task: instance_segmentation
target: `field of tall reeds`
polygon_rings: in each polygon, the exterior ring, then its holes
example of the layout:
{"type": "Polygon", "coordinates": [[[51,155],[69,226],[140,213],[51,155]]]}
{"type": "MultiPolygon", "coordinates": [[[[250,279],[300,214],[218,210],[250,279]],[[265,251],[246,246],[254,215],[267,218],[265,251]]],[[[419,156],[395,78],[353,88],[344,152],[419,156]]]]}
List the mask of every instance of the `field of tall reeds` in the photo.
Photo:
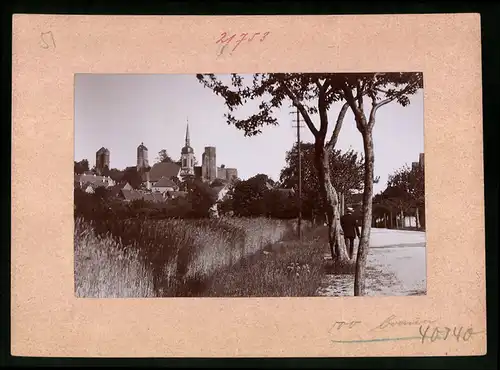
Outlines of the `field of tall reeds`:
{"type": "Polygon", "coordinates": [[[127,247],[109,236],[100,236],[96,234],[92,227],[81,219],[76,219],[74,231],[75,293],[77,297],[104,298],[154,297],[153,278],[151,270],[141,261],[138,251],[127,247]]]}
{"type": "Polygon", "coordinates": [[[294,228],[292,221],[261,218],[233,218],[186,220],[168,219],[162,220],[140,219],[110,219],[100,222],[95,221],[89,222],[77,217],[75,221],[75,286],[77,297],[121,297],[186,296],[203,294],[201,290],[206,289],[204,282],[217,272],[230,268],[243,258],[254,254],[266,247],[284,239],[292,233],[294,228]]]}

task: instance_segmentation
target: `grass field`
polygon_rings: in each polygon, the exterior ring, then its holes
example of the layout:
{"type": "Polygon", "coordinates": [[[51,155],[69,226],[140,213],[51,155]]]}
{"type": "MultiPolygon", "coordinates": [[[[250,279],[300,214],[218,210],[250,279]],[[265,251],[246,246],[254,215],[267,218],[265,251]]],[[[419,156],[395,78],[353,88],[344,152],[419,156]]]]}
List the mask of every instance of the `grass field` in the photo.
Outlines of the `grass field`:
{"type": "MultiPolygon", "coordinates": [[[[344,296],[353,294],[354,274],[355,266],[351,263],[340,266],[328,259],[329,251],[325,227],[310,229],[304,233],[302,242],[297,241],[295,221],[276,220],[263,218],[228,218],[224,219],[182,220],[153,220],[149,219],[107,220],[103,223],[92,224],[79,219],[75,220],[75,292],[78,297],[159,297],[183,296],[192,297],[261,297],[284,296],[344,296]]],[[[425,262],[425,235],[421,233],[374,229],[367,267],[367,295],[403,295],[426,294],[425,262]],[[403,244],[394,245],[397,240],[403,244]]]]}
{"type": "Polygon", "coordinates": [[[233,295],[274,295],[271,277],[276,278],[281,273],[288,278],[291,274],[287,264],[309,260],[308,249],[300,248],[291,241],[287,252],[272,264],[269,257],[266,262],[259,262],[250,268],[248,262],[265,249],[281,241],[293,239],[295,225],[292,221],[261,218],[226,218],[228,219],[180,220],[108,220],[103,224],[92,224],[79,219],[75,220],[75,289],[78,297],[149,297],[154,296],[233,295]],[[263,290],[263,279],[270,282],[269,288],[263,290]],[[236,285],[246,286],[244,291],[237,291],[236,285]],[[237,277],[235,271],[241,272],[237,277]]]}
{"type": "Polygon", "coordinates": [[[75,293],[77,297],[106,298],[151,297],[155,296],[152,273],[140,260],[138,251],[129,248],[107,236],[98,236],[89,224],[77,219],[75,223],[74,235],[75,251],[74,255],[75,261],[75,293]]]}

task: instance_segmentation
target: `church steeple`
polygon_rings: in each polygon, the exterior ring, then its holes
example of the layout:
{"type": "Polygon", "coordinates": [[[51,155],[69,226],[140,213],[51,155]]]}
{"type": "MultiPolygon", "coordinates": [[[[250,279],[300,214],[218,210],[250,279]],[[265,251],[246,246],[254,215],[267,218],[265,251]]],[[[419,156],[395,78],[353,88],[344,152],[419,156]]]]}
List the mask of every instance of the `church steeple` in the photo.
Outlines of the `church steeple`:
{"type": "Polygon", "coordinates": [[[189,128],[189,122],[187,122],[186,131],[185,141],[185,145],[186,147],[190,147],[190,143],[189,128]]]}
{"type": "Polygon", "coordinates": [[[185,140],[185,145],[181,151],[181,176],[190,176],[194,175],[194,151],[190,144],[189,126],[189,122],[187,122],[185,140]]]}

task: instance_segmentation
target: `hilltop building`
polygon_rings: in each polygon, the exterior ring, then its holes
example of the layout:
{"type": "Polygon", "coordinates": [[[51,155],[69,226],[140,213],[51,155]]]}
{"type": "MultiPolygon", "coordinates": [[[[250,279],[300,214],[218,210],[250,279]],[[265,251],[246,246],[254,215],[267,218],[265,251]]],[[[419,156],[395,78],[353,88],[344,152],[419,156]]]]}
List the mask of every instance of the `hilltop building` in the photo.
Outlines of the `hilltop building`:
{"type": "Polygon", "coordinates": [[[148,150],[146,146],[142,143],[138,146],[137,151],[137,170],[139,171],[142,169],[146,169],[149,167],[148,156],[148,150]]]}
{"type": "Polygon", "coordinates": [[[420,167],[422,170],[424,167],[424,153],[420,153],[419,156],[419,161],[417,162],[412,162],[412,169],[420,167]]]}
{"type": "MultiPolygon", "coordinates": [[[[191,177],[207,182],[212,182],[216,179],[229,182],[238,177],[238,172],[236,168],[226,168],[224,164],[218,167],[216,157],[216,148],[212,146],[205,147],[202,156],[202,162],[201,166],[195,165],[195,153],[190,141],[189,123],[186,127],[185,141],[184,145],[181,149],[181,157],[180,164],[169,162],[157,163],[150,167],[149,171],[145,171],[142,175],[143,181],[148,189],[153,188],[158,181],[163,178],[173,181],[176,179],[183,181],[191,177]]],[[[164,182],[168,182],[166,179],[164,182]]]]}
{"type": "MultiPolygon", "coordinates": [[[[217,167],[216,148],[213,146],[206,146],[202,155],[202,161],[201,166],[196,166],[195,152],[191,144],[190,139],[189,124],[186,125],[185,144],[181,149],[181,158],[180,162],[164,162],[156,163],[152,166],[149,165],[148,154],[148,149],[142,142],[137,148],[137,160],[135,168],[140,174],[143,186],[147,189],[152,191],[167,192],[178,191],[179,187],[179,183],[191,177],[210,183],[217,179],[221,180],[228,183],[237,178],[238,172],[236,168],[228,168],[223,164],[217,167]]],[[[103,147],[96,152],[96,171],[98,175],[102,175],[105,168],[109,168],[110,151],[103,147]]]]}
{"type": "Polygon", "coordinates": [[[110,152],[107,148],[101,147],[96,153],[96,166],[95,164],[96,171],[98,175],[102,175],[104,173],[104,169],[107,168],[109,171],[110,159],[110,152]]]}

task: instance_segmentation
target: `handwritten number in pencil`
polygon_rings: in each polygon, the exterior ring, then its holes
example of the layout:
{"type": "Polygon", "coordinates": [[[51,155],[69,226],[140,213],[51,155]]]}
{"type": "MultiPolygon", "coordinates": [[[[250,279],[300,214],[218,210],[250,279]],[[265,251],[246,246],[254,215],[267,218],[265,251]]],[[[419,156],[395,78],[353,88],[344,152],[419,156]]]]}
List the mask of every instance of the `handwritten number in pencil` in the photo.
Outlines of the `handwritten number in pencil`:
{"type": "Polygon", "coordinates": [[[453,327],[453,329],[446,327],[436,327],[431,330],[431,328],[428,324],[427,327],[420,326],[419,330],[421,338],[423,344],[427,338],[431,343],[437,340],[447,340],[450,335],[455,338],[457,342],[463,341],[466,342],[470,340],[471,336],[479,332],[474,332],[472,328],[469,328],[465,331],[463,327],[453,327]]]}
{"type": "Polygon", "coordinates": [[[255,37],[256,36],[260,34],[260,32],[255,32],[257,33],[252,34],[254,35],[247,41],[251,42],[255,37]]]}
{"type": "Polygon", "coordinates": [[[222,32],[221,36],[216,42],[216,44],[220,43],[224,43],[225,41],[224,42],[226,35],[227,37],[227,33],[226,32],[222,32]]]}
{"type": "Polygon", "coordinates": [[[469,328],[464,334],[462,338],[464,341],[468,341],[472,335],[473,333],[473,332],[472,328],[469,328]]]}
{"type": "Polygon", "coordinates": [[[49,32],[41,32],[41,39],[43,43],[41,48],[48,49],[51,45],[54,49],[56,46],[56,45],[54,37],[52,31],[47,31],[49,32]]]}
{"type": "Polygon", "coordinates": [[[246,37],[247,37],[248,33],[243,33],[242,32],[241,37],[238,41],[235,46],[232,50],[233,53],[235,50],[246,37]]]}
{"type": "MultiPolygon", "coordinates": [[[[246,32],[240,33],[237,39],[237,34],[233,34],[229,35],[227,32],[222,32],[218,38],[215,43],[221,46],[217,55],[220,56],[225,50],[228,45],[234,41],[235,44],[230,53],[232,54],[242,43],[244,41],[251,42],[258,39],[255,37],[262,34],[260,32],[248,33],[246,32]]],[[[265,31],[259,39],[260,42],[263,42],[270,33],[265,31]]]]}
{"type": "Polygon", "coordinates": [[[461,326],[457,332],[457,327],[454,327],[453,330],[453,336],[455,336],[458,342],[460,340],[462,329],[462,328],[461,326]]]}
{"type": "Polygon", "coordinates": [[[263,42],[265,38],[269,35],[270,32],[265,32],[263,36],[260,40],[260,42],[263,42]]]}

